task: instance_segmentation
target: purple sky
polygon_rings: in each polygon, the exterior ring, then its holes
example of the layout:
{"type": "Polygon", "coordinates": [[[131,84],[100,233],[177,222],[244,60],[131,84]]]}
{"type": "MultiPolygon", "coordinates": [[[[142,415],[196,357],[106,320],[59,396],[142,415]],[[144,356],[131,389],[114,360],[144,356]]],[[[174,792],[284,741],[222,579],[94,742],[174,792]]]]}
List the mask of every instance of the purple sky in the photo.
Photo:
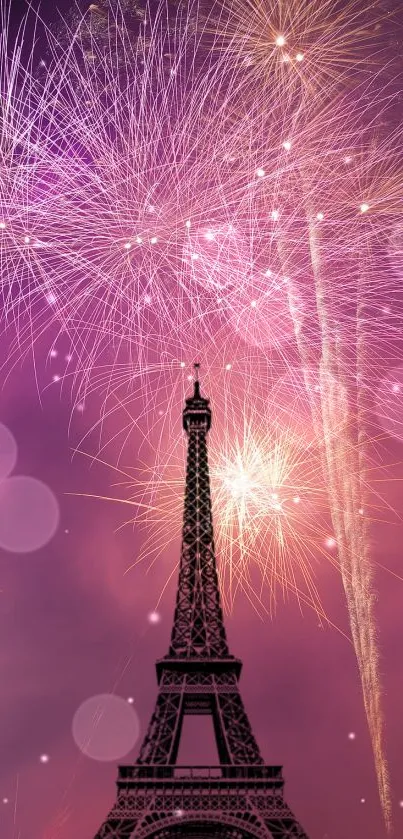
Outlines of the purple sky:
{"type": "MultiPolygon", "coordinates": [[[[179,558],[180,532],[172,533],[172,542],[147,575],[144,563],[125,576],[147,534],[132,528],[119,529],[128,514],[120,505],[68,494],[111,495],[112,471],[72,453],[96,417],[97,405],[89,403],[82,415],[75,411],[70,428],[71,408],[68,396],[52,378],[58,362],[52,368],[45,362],[48,347],[38,354],[39,381],[50,384],[39,401],[32,366],[28,363],[11,375],[0,391],[0,421],[10,429],[18,445],[18,459],[13,474],[37,477],[52,489],[60,505],[60,522],[54,538],[38,551],[22,554],[0,550],[0,621],[2,686],[0,696],[0,839],[93,839],[115,798],[116,764],[134,761],[158,694],[153,662],[168,651],[175,596],[176,574],[158,609],[161,621],[149,622],[165,581],[179,558]],[[82,755],[71,734],[74,715],[83,702],[92,696],[112,692],[126,700],[130,696],[141,727],[137,746],[121,761],[99,762],[82,755]]],[[[284,765],[286,799],[311,839],[385,839],[370,742],[354,653],[350,642],[344,593],[339,575],[328,564],[320,563],[316,578],[326,611],[338,629],[319,627],[316,615],[307,609],[302,615],[294,598],[279,603],[274,619],[260,619],[241,596],[226,621],[231,652],[244,661],[240,687],[253,729],[267,763],[284,765]]],[[[393,515],[394,524],[378,523],[374,529],[374,561],[389,569],[377,568],[379,642],[381,648],[387,747],[391,773],[396,839],[403,836],[402,617],[403,581],[392,574],[401,575],[402,526],[393,515]]],[[[385,499],[402,515],[403,442],[388,441],[385,462],[396,463],[383,490],[385,499]]],[[[183,744],[182,761],[197,764],[211,759],[209,749],[193,731],[183,744]]],[[[90,452],[98,451],[95,435],[83,447],[90,452]]],[[[17,19],[21,6],[16,1],[14,8],[17,19]]],[[[139,442],[133,435],[132,448],[139,442]]]]}
{"type": "MultiPolygon", "coordinates": [[[[168,589],[160,607],[161,623],[148,622],[164,582],[179,553],[179,533],[165,556],[146,577],[144,565],[124,577],[124,571],[135,557],[141,537],[129,528],[116,532],[124,517],[120,505],[65,495],[69,492],[111,494],[109,470],[70,453],[90,422],[89,415],[75,416],[69,440],[66,432],[71,408],[56,384],[46,390],[40,407],[29,365],[4,386],[0,419],[11,429],[19,446],[15,472],[40,478],[52,488],[60,503],[61,517],[58,532],[46,547],[30,554],[1,553],[1,617],[2,655],[0,800],[9,799],[0,809],[1,836],[5,839],[88,839],[95,834],[115,796],[116,763],[101,763],[81,755],[72,738],[72,721],[77,708],[90,696],[112,692],[126,699],[132,695],[140,723],[140,740],[145,731],[156,698],[155,659],[167,652],[174,604],[174,583],[168,589]],[[47,764],[39,761],[42,754],[50,756],[47,764]]],[[[369,740],[352,645],[336,629],[320,629],[314,613],[300,614],[293,598],[279,605],[275,619],[261,621],[240,597],[233,614],[226,619],[231,651],[245,661],[240,686],[253,728],[267,762],[284,764],[287,800],[311,838],[380,839],[384,836],[369,740]]],[[[403,786],[401,704],[403,681],[401,662],[401,622],[402,582],[381,569],[377,574],[379,631],[384,679],[388,750],[391,766],[397,835],[403,828],[403,786]]],[[[348,632],[344,598],[338,574],[324,564],[319,568],[318,583],[328,614],[341,630],[348,632]]],[[[379,525],[377,535],[383,551],[377,555],[390,570],[400,572],[401,526],[379,525]]],[[[197,763],[210,758],[187,731],[182,760],[197,763]]],[[[391,484],[390,501],[399,503],[399,484],[391,484]]],[[[395,456],[401,458],[401,446],[395,445],[395,456]]],[[[136,747],[125,762],[136,758],[136,747]]]]}

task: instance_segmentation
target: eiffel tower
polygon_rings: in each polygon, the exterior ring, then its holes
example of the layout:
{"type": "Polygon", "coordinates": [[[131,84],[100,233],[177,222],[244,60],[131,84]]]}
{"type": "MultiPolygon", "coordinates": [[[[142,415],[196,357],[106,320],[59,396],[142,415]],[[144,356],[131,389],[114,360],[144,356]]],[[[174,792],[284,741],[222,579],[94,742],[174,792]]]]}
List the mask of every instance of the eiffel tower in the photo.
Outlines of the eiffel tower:
{"type": "Polygon", "coordinates": [[[187,399],[183,415],[183,425],[188,438],[188,448],[183,532],[177,598],[169,653],[156,663],[159,690],[154,712],[135,764],[119,767],[117,800],[95,839],[160,839],[216,837],[224,839],[309,839],[284,800],[282,767],[265,765],[253,734],[238,688],[242,662],[229,653],[221,606],[214,546],[207,450],[207,433],[212,425],[209,400],[201,396],[198,375],[198,364],[196,370],[193,396],[187,399]],[[177,760],[184,714],[210,714],[213,720],[219,763],[215,766],[179,766],[177,760]]]}

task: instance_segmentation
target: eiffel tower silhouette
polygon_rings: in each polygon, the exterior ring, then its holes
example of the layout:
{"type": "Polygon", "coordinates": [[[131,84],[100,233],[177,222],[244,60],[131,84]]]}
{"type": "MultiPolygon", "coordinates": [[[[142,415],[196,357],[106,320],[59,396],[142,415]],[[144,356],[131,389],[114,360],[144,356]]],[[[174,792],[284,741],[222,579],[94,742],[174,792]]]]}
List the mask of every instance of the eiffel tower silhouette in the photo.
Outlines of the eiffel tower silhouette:
{"type": "Polygon", "coordinates": [[[117,800],[95,839],[170,839],[174,837],[219,837],[225,839],[309,839],[284,800],[282,767],[265,765],[244,708],[238,686],[242,662],[229,653],[220,600],[214,545],[207,449],[207,433],[212,425],[209,400],[201,397],[197,363],[193,397],[187,398],[183,416],[183,425],[188,438],[188,450],[183,532],[176,605],[169,653],[156,663],[159,690],[155,708],[135,765],[119,766],[117,800]],[[184,714],[208,714],[212,716],[219,760],[218,766],[178,766],[177,759],[184,714]]]}

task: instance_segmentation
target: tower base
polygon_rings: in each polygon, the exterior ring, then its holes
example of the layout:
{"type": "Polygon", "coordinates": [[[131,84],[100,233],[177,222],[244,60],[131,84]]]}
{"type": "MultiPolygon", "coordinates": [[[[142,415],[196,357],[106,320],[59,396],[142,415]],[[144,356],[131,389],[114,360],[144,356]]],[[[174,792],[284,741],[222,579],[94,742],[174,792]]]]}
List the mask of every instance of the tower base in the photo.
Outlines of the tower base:
{"type": "Polygon", "coordinates": [[[179,839],[184,836],[194,839],[209,837],[218,839],[309,839],[283,799],[283,786],[282,767],[276,766],[229,765],[192,767],[173,765],[137,765],[119,767],[117,801],[95,839],[179,839]]]}

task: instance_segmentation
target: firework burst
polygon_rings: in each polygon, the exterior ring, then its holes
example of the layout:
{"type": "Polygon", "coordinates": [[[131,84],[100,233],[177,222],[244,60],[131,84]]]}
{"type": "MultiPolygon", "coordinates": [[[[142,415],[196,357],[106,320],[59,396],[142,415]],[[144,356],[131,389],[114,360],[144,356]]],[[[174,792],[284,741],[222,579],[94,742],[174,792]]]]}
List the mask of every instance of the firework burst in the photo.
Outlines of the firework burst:
{"type": "Polygon", "coordinates": [[[211,16],[205,24],[207,33],[213,35],[212,48],[225,51],[232,63],[241,69],[245,82],[245,89],[252,99],[281,87],[291,103],[296,92],[304,91],[308,98],[319,91],[321,97],[334,97],[334,90],[346,85],[351,89],[363,76],[367,78],[386,63],[383,36],[386,24],[390,25],[390,15],[382,2],[374,2],[369,6],[359,0],[349,0],[342,4],[328,0],[287,1],[281,0],[218,0],[211,16]]]}
{"type": "MultiPolygon", "coordinates": [[[[319,618],[325,618],[315,578],[320,556],[325,556],[338,567],[331,530],[327,491],[323,483],[318,445],[312,433],[308,436],[305,422],[298,428],[284,425],[274,414],[251,413],[248,404],[240,411],[240,400],[227,394],[224,411],[217,398],[218,410],[214,412],[214,425],[209,445],[209,454],[217,553],[223,598],[228,609],[232,609],[238,593],[243,592],[260,613],[274,610],[278,591],[295,593],[301,605],[306,604],[315,610],[319,618]]],[[[133,514],[124,522],[148,533],[137,561],[152,563],[166,555],[172,542],[180,533],[183,508],[183,468],[185,456],[185,441],[179,432],[172,444],[159,440],[157,450],[148,455],[148,464],[133,470],[116,466],[117,488],[116,501],[129,505],[133,514]]]]}

